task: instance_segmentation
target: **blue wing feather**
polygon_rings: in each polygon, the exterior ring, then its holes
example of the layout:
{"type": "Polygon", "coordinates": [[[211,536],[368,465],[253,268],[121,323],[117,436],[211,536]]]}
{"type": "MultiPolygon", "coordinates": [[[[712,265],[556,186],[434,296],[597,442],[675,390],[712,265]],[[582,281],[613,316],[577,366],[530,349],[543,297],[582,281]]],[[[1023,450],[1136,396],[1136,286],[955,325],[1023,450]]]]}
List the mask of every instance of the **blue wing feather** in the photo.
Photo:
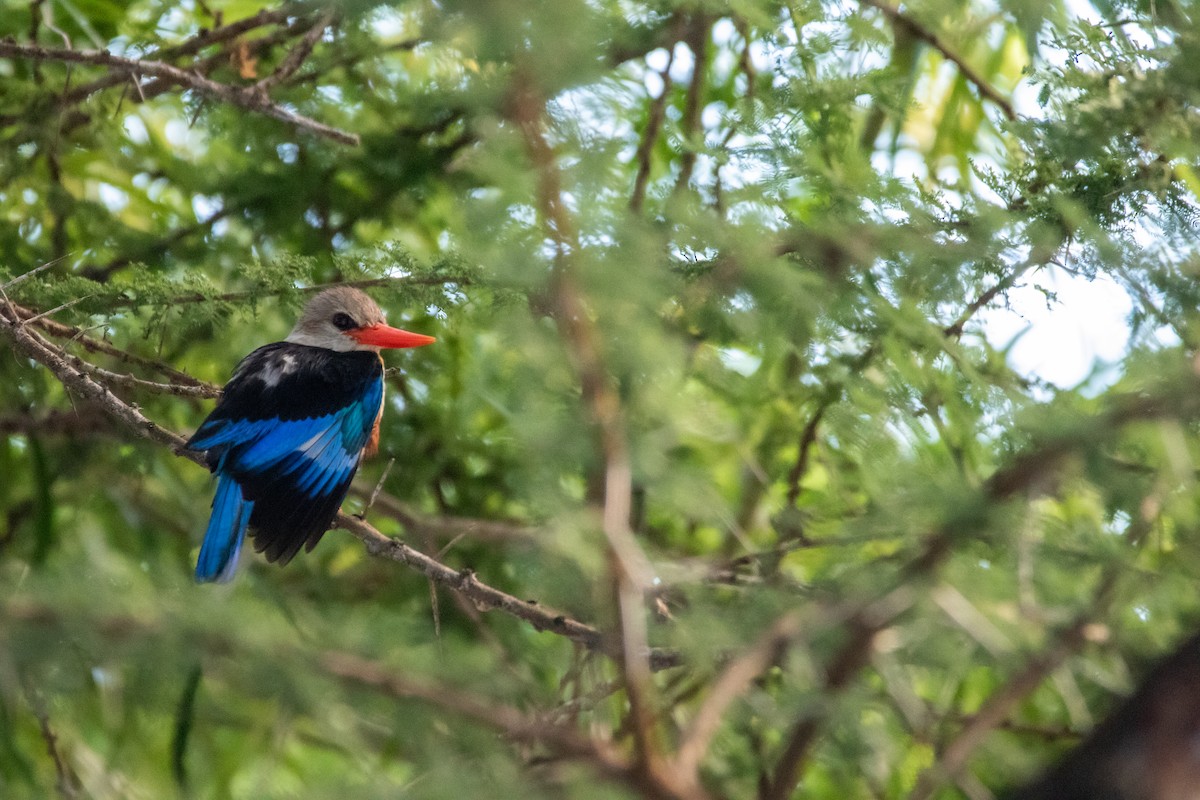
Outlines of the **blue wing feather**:
{"type": "Polygon", "coordinates": [[[360,352],[340,354],[287,344],[266,346],[247,357],[227,387],[221,402],[188,442],[192,449],[209,451],[210,464],[220,480],[196,573],[199,580],[227,579],[232,573],[248,523],[258,548],[272,561],[287,562],[306,541],[311,548],[327,528],[346,494],[380,409],[383,395],[382,364],[375,354],[360,352]],[[283,377],[271,387],[257,376],[271,371],[272,359],[291,354],[292,372],[273,370],[283,377]]]}
{"type": "Polygon", "coordinates": [[[205,535],[196,567],[196,579],[205,582],[212,581],[225,582],[231,579],[235,573],[240,552],[254,504],[245,500],[237,482],[227,475],[221,475],[214,498],[212,514],[205,535]]]}

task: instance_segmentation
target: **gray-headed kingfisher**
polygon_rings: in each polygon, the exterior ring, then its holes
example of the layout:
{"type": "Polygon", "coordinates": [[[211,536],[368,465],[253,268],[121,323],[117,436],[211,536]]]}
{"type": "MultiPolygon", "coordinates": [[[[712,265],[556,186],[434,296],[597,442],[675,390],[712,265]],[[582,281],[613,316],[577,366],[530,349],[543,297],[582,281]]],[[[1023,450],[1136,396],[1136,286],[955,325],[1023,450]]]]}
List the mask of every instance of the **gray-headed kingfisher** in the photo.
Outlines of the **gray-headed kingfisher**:
{"type": "Polygon", "coordinates": [[[233,577],[247,528],[268,561],[287,564],[303,545],[314,548],[338,512],[363,455],[372,455],[377,447],[384,392],[381,349],[416,347],[434,342],[435,338],[387,326],[380,307],[364,293],[352,287],[333,287],[313,297],[286,340],[258,348],[240,362],[216,407],[187,443],[189,449],[206,452],[208,464],[218,480],[210,518],[195,570],[198,581],[226,581],[233,577]]]}

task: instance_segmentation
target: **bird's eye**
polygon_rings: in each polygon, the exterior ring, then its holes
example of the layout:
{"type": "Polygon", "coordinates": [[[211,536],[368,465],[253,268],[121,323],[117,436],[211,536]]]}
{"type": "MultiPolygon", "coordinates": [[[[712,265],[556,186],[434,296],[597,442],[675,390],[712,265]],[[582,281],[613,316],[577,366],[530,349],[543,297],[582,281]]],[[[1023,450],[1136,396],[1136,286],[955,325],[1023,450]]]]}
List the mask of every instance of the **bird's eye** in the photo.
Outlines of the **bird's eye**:
{"type": "Polygon", "coordinates": [[[332,324],[341,331],[346,331],[351,329],[357,327],[353,319],[346,313],[339,312],[332,317],[332,324]]]}

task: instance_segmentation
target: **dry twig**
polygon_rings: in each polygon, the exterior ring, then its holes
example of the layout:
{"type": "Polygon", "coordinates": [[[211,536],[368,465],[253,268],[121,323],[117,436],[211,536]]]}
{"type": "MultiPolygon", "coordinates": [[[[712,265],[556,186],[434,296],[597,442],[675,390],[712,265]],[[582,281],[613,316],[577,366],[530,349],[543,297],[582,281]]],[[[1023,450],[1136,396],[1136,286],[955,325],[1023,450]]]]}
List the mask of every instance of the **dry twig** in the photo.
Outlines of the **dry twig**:
{"type": "Polygon", "coordinates": [[[163,78],[217,100],[272,117],[302,130],[349,145],[357,146],[361,141],[356,134],[349,133],[296,113],[272,101],[266,94],[255,87],[243,88],[220,83],[198,74],[160,61],[124,58],[102,50],[79,50],[45,47],[0,40],[0,57],[19,58],[35,61],[56,61],[106,67],[125,76],[151,75],[163,78]]]}

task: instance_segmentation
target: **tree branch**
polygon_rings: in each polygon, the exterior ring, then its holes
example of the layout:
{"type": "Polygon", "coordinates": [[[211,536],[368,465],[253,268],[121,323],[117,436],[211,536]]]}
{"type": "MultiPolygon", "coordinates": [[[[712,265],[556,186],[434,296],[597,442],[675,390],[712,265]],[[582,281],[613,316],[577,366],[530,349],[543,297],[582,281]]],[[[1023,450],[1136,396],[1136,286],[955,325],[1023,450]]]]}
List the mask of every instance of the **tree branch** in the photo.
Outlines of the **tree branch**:
{"type": "Polygon", "coordinates": [[[521,130],[537,179],[537,206],[548,236],[556,248],[550,280],[552,314],[579,376],[582,397],[594,423],[604,467],[604,492],[600,523],[607,542],[620,639],[619,663],[630,707],[630,719],[639,766],[645,778],[664,795],[680,798],[702,798],[706,795],[694,778],[675,769],[663,756],[656,723],[657,712],[646,617],[645,595],[654,574],[629,525],[632,508],[632,475],[623,408],[614,381],[605,364],[600,338],[578,281],[575,255],[581,251],[574,222],[564,201],[556,155],[544,133],[544,100],[528,75],[518,75],[510,113],[521,130]]]}
{"type": "Polygon", "coordinates": [[[654,785],[646,783],[634,765],[607,740],[583,736],[574,728],[522,713],[514,708],[497,704],[448,686],[426,684],[401,676],[377,663],[347,653],[327,652],[319,657],[320,666],[330,674],[349,681],[378,689],[398,698],[414,698],[487,726],[516,741],[542,744],[560,756],[583,761],[605,776],[646,792],[652,798],[667,798],[654,785]]]}
{"type": "Polygon", "coordinates": [[[21,58],[36,61],[57,61],[102,66],[134,77],[145,74],[168,79],[211,98],[272,117],[302,130],[349,145],[357,146],[360,142],[359,137],[291,111],[271,101],[267,94],[254,87],[245,88],[226,85],[172,65],[147,59],[128,59],[100,50],[75,50],[44,47],[0,40],[0,57],[21,58]]]}
{"type": "Polygon", "coordinates": [[[888,3],[884,0],[859,0],[864,5],[876,8],[896,26],[905,28],[914,38],[924,42],[936,50],[948,61],[956,65],[963,77],[976,88],[982,98],[995,104],[1010,121],[1016,121],[1017,115],[1012,103],[987,82],[982,75],[967,63],[964,58],[943,41],[938,35],[888,3]]]}
{"type": "Polygon", "coordinates": [[[909,800],[926,800],[935,793],[941,781],[956,778],[965,766],[970,756],[993,730],[1002,724],[1015,706],[1035,690],[1053,672],[1071,656],[1078,652],[1087,641],[1086,633],[1089,626],[1110,602],[1118,573],[1111,568],[1104,575],[1089,607],[1054,638],[1050,647],[1043,653],[1032,659],[1003,685],[989,696],[977,713],[973,715],[948,745],[942,749],[935,763],[921,774],[909,800]]]}
{"type": "Polygon", "coordinates": [[[776,662],[789,642],[801,632],[801,616],[795,612],[789,612],[778,619],[751,648],[729,662],[711,688],[708,695],[688,725],[675,756],[676,768],[686,774],[698,776],[698,770],[729,706],[749,689],[754,680],[776,662]]]}
{"type": "MultiPolygon", "coordinates": [[[[196,54],[206,47],[234,39],[257,28],[286,22],[291,17],[303,15],[306,9],[299,5],[290,3],[280,8],[261,11],[253,16],[209,30],[201,31],[181,44],[152,51],[146,56],[162,62],[196,54]]],[[[59,100],[60,107],[76,103],[99,91],[122,84],[130,78],[127,72],[117,72],[79,86],[64,94],[59,100]]],[[[194,62],[190,67],[193,71],[204,71],[194,62]]],[[[224,58],[222,54],[214,57],[214,61],[224,58]]],[[[255,46],[261,45],[261,40],[255,40],[255,46]]],[[[35,37],[30,37],[30,41],[35,41],[35,37]]]]}
{"type": "Polygon", "coordinates": [[[254,89],[264,93],[285,81],[301,67],[327,28],[335,22],[336,14],[327,11],[319,17],[315,24],[305,33],[301,40],[284,59],[273,73],[255,84],[254,89]]]}
{"type": "MultiPolygon", "coordinates": [[[[819,709],[807,710],[798,716],[780,757],[765,796],[766,800],[786,800],[793,790],[824,718],[831,712],[832,700],[868,662],[876,636],[910,607],[916,585],[928,582],[951,555],[954,545],[976,533],[986,514],[972,515],[973,525],[964,526],[964,520],[952,518],[925,536],[919,553],[902,568],[896,587],[874,599],[852,605],[844,616],[847,639],[826,668],[822,691],[826,701],[819,709]]],[[[1112,441],[1131,423],[1166,417],[1191,419],[1200,413],[1200,382],[1194,372],[1178,375],[1145,392],[1114,397],[1108,406],[1076,429],[1055,431],[1043,437],[991,475],[978,491],[975,501],[966,507],[989,509],[1020,496],[1041,492],[1050,476],[1071,455],[1112,441]]]]}

